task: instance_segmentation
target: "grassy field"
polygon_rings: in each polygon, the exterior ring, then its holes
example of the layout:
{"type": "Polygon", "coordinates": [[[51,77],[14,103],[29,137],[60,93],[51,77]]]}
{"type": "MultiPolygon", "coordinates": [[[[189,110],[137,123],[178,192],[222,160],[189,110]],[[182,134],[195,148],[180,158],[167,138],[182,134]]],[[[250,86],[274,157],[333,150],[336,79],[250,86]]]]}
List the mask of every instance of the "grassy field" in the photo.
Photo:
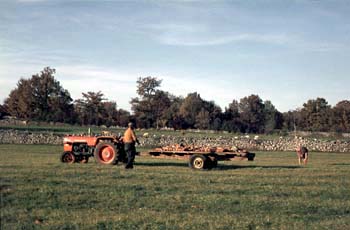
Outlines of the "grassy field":
{"type": "Polygon", "coordinates": [[[134,171],[127,171],[121,166],[104,166],[96,164],[93,159],[87,164],[63,164],[59,162],[60,146],[22,145],[0,145],[1,199],[1,229],[216,229],[350,229],[350,154],[311,153],[310,165],[303,167],[297,167],[295,153],[287,152],[258,152],[254,162],[219,162],[219,168],[209,171],[196,171],[189,169],[184,161],[137,157],[134,171]]]}

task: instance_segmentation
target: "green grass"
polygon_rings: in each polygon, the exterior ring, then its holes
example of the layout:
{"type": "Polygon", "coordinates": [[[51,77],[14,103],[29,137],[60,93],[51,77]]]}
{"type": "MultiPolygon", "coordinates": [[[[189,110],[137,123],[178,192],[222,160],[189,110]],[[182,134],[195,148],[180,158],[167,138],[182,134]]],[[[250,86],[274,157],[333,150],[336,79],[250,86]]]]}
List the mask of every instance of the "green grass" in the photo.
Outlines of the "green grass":
{"type": "Polygon", "coordinates": [[[137,157],[134,171],[125,171],[122,166],[104,166],[96,164],[93,159],[87,164],[63,164],[58,161],[61,146],[25,145],[0,145],[1,199],[1,229],[350,229],[350,154],[320,153],[311,153],[310,163],[305,167],[297,167],[295,153],[287,152],[258,152],[254,162],[219,162],[219,168],[209,171],[195,171],[190,169],[185,161],[137,157]]]}

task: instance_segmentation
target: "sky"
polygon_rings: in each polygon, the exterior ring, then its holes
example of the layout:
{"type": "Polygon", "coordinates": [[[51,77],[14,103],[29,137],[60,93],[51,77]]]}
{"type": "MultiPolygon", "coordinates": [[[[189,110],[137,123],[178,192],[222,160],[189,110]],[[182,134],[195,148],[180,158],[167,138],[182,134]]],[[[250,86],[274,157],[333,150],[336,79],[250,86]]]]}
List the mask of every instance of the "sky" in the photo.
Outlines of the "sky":
{"type": "Polygon", "coordinates": [[[29,78],[48,66],[56,70],[55,79],[59,81],[62,87],[69,91],[73,99],[82,98],[82,92],[101,91],[108,100],[116,101],[119,108],[130,110],[130,99],[136,96],[136,82],[139,77],[152,76],[162,80],[161,89],[175,95],[186,97],[187,93],[198,92],[203,99],[213,101],[223,109],[231,102],[253,94],[259,95],[262,100],[270,100],[280,112],[284,112],[302,107],[310,99],[325,98],[331,106],[342,100],[350,100],[350,1],[346,0],[240,0],[222,1],[158,0],[140,1],[62,0],[0,0],[0,103],[3,103],[20,78],[29,78]]]}

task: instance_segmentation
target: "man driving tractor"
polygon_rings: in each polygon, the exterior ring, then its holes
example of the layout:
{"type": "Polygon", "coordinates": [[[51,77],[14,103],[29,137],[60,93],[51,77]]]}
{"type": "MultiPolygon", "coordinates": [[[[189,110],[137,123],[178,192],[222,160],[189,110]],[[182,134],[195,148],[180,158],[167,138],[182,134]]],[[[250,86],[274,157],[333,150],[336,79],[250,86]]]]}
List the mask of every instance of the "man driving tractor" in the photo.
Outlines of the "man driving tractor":
{"type": "Polygon", "coordinates": [[[128,123],[128,127],[124,134],[123,140],[124,144],[124,148],[127,155],[127,163],[125,167],[125,169],[132,169],[136,153],[136,150],[135,143],[138,143],[139,145],[139,142],[134,131],[134,126],[132,122],[128,123]]]}

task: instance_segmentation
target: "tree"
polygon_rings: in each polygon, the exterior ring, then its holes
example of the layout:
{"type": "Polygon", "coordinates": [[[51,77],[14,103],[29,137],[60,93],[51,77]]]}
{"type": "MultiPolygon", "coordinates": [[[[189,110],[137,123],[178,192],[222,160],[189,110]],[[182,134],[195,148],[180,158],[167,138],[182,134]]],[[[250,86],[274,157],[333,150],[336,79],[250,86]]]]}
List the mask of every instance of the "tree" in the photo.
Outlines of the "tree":
{"type": "Polygon", "coordinates": [[[179,109],[179,114],[181,118],[183,118],[185,128],[195,128],[196,120],[196,118],[198,114],[202,109],[203,103],[203,101],[199,94],[196,93],[198,92],[194,92],[187,95],[187,96],[183,101],[179,109]]]}
{"type": "Polygon", "coordinates": [[[206,109],[202,108],[198,114],[196,116],[196,120],[195,127],[204,130],[209,129],[210,123],[210,115],[208,111],[206,109]]]}
{"type": "Polygon", "coordinates": [[[159,120],[162,115],[164,108],[169,101],[167,98],[167,93],[159,90],[156,88],[160,87],[162,80],[157,80],[159,79],[149,76],[144,78],[140,77],[137,81],[137,93],[140,97],[132,98],[131,102],[133,112],[138,123],[138,126],[146,128],[154,127],[158,128],[159,120]]]}
{"type": "Polygon", "coordinates": [[[250,95],[250,96],[242,98],[240,101],[239,106],[239,110],[242,123],[242,127],[241,131],[245,130],[245,132],[250,133],[263,133],[264,131],[265,117],[264,111],[265,107],[261,98],[257,95],[250,95]]]}
{"type": "Polygon", "coordinates": [[[304,103],[303,107],[300,112],[301,112],[301,119],[302,125],[306,131],[329,131],[330,129],[331,121],[330,116],[331,118],[331,106],[327,104],[329,103],[323,98],[318,98],[315,100],[310,100],[309,99],[307,103],[304,103]]]}
{"type": "Polygon", "coordinates": [[[156,93],[158,86],[159,88],[163,80],[158,80],[158,79],[154,77],[148,76],[149,77],[141,78],[143,77],[138,78],[137,83],[137,94],[145,99],[150,99],[152,95],[153,95],[156,93]]]}
{"type": "Polygon", "coordinates": [[[265,125],[264,129],[265,133],[270,133],[274,130],[277,129],[281,129],[283,125],[283,117],[281,113],[277,110],[271,102],[271,101],[268,100],[264,102],[264,109],[265,125]]]}
{"type": "Polygon", "coordinates": [[[209,125],[208,129],[216,130],[220,130],[221,129],[222,121],[222,112],[221,108],[217,105],[216,105],[214,101],[207,101],[203,100],[203,106],[205,109],[209,114],[209,125]]]}
{"type": "Polygon", "coordinates": [[[100,91],[96,92],[92,92],[82,93],[83,98],[75,101],[75,110],[77,114],[79,122],[83,125],[99,125],[103,124],[104,118],[106,114],[105,106],[106,106],[103,101],[107,99],[103,98],[104,94],[100,91]]]}
{"type": "Polygon", "coordinates": [[[0,104],[0,119],[1,119],[5,116],[9,114],[7,111],[7,108],[3,105],[0,104]]]}
{"type": "Polygon", "coordinates": [[[225,108],[225,112],[223,114],[223,120],[222,129],[231,132],[238,132],[241,130],[242,124],[241,120],[240,119],[239,108],[239,104],[237,100],[233,100],[229,105],[228,108],[225,108]]]}
{"type": "Polygon", "coordinates": [[[29,119],[33,118],[34,116],[32,108],[34,108],[34,104],[33,102],[34,98],[32,94],[32,89],[30,81],[22,78],[18,81],[17,86],[17,88],[13,89],[5,100],[5,107],[7,107],[7,111],[13,116],[20,118],[29,119]]]}
{"type": "Polygon", "coordinates": [[[100,111],[103,112],[102,117],[102,124],[106,125],[108,127],[113,126],[117,124],[118,112],[117,107],[117,103],[112,101],[104,101],[106,102],[102,102],[103,107],[104,108],[100,111]]]}
{"type": "Polygon", "coordinates": [[[155,120],[155,125],[158,130],[160,123],[163,128],[166,124],[166,120],[164,119],[167,108],[169,108],[171,104],[170,98],[168,93],[160,90],[157,90],[152,98],[151,103],[154,112],[155,120]]]}
{"type": "Polygon", "coordinates": [[[345,100],[338,102],[335,107],[332,108],[332,128],[334,131],[341,132],[350,132],[350,101],[348,100],[345,100]]]}
{"type": "Polygon", "coordinates": [[[126,127],[127,127],[128,123],[132,120],[131,117],[130,112],[123,109],[119,109],[117,112],[117,116],[116,123],[117,126],[126,127]]]}
{"type": "Polygon", "coordinates": [[[179,113],[180,107],[183,102],[184,99],[181,97],[179,97],[172,95],[169,94],[170,105],[164,112],[162,117],[166,122],[165,126],[174,128],[175,130],[185,128],[183,119],[180,115],[179,113]]]}
{"type": "Polygon", "coordinates": [[[55,70],[47,67],[39,74],[34,75],[29,79],[20,79],[15,89],[10,92],[9,96],[5,101],[5,105],[8,109],[8,112],[12,115],[20,118],[37,120],[42,121],[67,122],[71,122],[72,114],[74,113],[72,103],[72,99],[68,91],[62,88],[59,82],[54,78],[55,70]]]}

